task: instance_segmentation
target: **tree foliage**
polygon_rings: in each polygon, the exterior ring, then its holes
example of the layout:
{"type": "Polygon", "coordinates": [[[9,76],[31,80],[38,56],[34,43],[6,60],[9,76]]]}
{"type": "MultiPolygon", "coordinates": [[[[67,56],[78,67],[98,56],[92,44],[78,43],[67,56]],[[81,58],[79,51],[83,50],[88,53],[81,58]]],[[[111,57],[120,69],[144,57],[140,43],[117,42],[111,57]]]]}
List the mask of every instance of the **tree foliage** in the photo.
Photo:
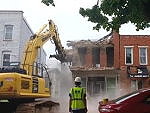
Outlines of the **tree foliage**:
{"type": "MultiPolygon", "coordinates": [[[[150,0],[101,0],[101,3],[99,3],[99,0],[98,0],[97,4],[96,4],[91,8],[83,9],[85,8],[80,8],[79,12],[83,17],[87,17],[88,19],[88,21],[90,21],[96,24],[96,26],[92,28],[98,30],[101,28],[103,28],[107,30],[108,31],[113,29],[117,31],[119,31],[119,29],[123,23],[124,24],[130,22],[134,24],[136,26],[136,30],[143,29],[150,27],[150,0]]],[[[52,5],[54,4],[53,0],[41,0],[47,5],[52,4],[52,5]]]]}
{"type": "Polygon", "coordinates": [[[54,1],[52,0],[42,0],[41,2],[48,6],[50,5],[55,6],[54,1]]]}
{"type": "Polygon", "coordinates": [[[83,9],[85,8],[80,8],[80,14],[84,17],[88,17],[88,21],[90,21],[96,23],[96,25],[94,28],[94,29],[99,30],[101,27],[107,30],[107,31],[110,30],[114,29],[117,31],[119,31],[119,29],[121,26],[121,25],[129,22],[133,23],[136,27],[136,30],[142,29],[142,30],[146,28],[150,27],[150,7],[150,0],[102,0],[100,6],[98,3],[91,8],[83,9]]]}

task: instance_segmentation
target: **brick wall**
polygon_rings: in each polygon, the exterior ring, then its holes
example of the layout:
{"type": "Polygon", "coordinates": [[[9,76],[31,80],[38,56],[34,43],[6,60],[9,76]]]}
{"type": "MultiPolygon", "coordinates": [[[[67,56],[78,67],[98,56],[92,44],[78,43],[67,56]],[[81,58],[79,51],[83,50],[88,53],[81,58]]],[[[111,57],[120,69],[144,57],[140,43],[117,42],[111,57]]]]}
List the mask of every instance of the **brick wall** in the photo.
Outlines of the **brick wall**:
{"type": "Polygon", "coordinates": [[[113,32],[113,36],[111,37],[113,37],[114,49],[114,67],[116,68],[120,68],[120,52],[119,47],[120,49],[120,36],[117,32],[113,32]]]}
{"type": "MultiPolygon", "coordinates": [[[[150,59],[150,36],[144,35],[119,35],[119,34],[115,32],[113,35],[114,51],[114,57],[115,55],[114,59],[115,63],[114,61],[114,67],[116,68],[120,68],[121,66],[125,66],[125,46],[133,46],[133,65],[137,66],[140,65],[139,62],[139,46],[145,46],[149,47],[147,49],[148,59],[150,59]]],[[[148,65],[150,65],[150,60],[148,60],[148,65]]]]}
{"type": "Polygon", "coordinates": [[[138,66],[140,65],[139,60],[139,46],[146,46],[147,48],[147,54],[148,64],[146,65],[149,70],[148,66],[149,68],[150,64],[150,36],[146,35],[119,35],[118,33],[114,32],[113,35],[114,51],[114,67],[117,68],[121,69],[120,74],[120,89],[122,94],[126,92],[130,92],[131,90],[130,91],[131,85],[131,80],[133,79],[140,80],[144,80],[143,87],[150,87],[150,79],[144,78],[129,78],[127,74],[127,65],[125,65],[125,46],[132,46],[133,48],[133,66],[138,66]],[[124,89],[126,90],[123,90],[124,89]]]}
{"type": "MultiPolygon", "coordinates": [[[[150,58],[150,47],[149,49],[150,45],[150,36],[142,36],[144,35],[139,36],[137,35],[133,36],[132,34],[132,36],[124,35],[120,35],[120,60],[121,58],[120,63],[121,67],[123,65],[125,65],[125,50],[124,46],[133,46],[133,65],[137,66],[140,65],[139,62],[139,46],[145,46],[149,47],[147,49],[148,54],[148,58],[149,60],[150,58]]],[[[150,61],[148,60],[148,65],[150,65],[150,61]]]]}

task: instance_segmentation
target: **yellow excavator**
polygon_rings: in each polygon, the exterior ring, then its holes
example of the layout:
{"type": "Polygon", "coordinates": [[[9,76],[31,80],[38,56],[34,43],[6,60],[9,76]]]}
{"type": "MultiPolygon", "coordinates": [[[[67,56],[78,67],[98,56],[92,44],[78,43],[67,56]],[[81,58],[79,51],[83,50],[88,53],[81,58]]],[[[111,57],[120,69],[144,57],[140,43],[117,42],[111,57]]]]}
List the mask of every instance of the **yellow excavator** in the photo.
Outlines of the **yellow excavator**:
{"type": "MultiPolygon", "coordinates": [[[[37,105],[39,106],[46,105],[53,106],[48,104],[48,101],[42,101],[35,102],[35,99],[42,98],[46,98],[50,97],[51,93],[50,92],[50,87],[48,87],[46,81],[48,81],[43,78],[48,78],[49,76],[44,75],[44,71],[45,67],[44,67],[40,64],[35,61],[37,61],[37,57],[39,53],[39,48],[40,48],[49,40],[51,40],[55,45],[56,49],[56,53],[55,55],[51,55],[51,57],[54,57],[62,62],[66,61],[65,60],[65,56],[66,56],[64,48],[61,43],[58,32],[57,27],[52,20],[49,20],[48,24],[45,24],[35,35],[31,36],[30,40],[27,42],[23,56],[22,62],[20,63],[12,62],[9,67],[5,68],[7,67],[0,68],[0,99],[3,100],[8,100],[10,104],[11,103],[15,103],[17,105],[15,109],[19,109],[25,106],[24,104],[30,103],[31,105],[34,101],[34,103],[32,106],[36,107],[37,105]]],[[[23,111],[15,111],[15,113],[23,113],[23,111]]],[[[50,81],[48,83],[50,86],[50,81]]],[[[45,69],[45,73],[47,72],[45,69]]],[[[26,113],[28,113],[27,110],[26,113]]],[[[34,113],[33,110],[32,113],[34,113]]]]}

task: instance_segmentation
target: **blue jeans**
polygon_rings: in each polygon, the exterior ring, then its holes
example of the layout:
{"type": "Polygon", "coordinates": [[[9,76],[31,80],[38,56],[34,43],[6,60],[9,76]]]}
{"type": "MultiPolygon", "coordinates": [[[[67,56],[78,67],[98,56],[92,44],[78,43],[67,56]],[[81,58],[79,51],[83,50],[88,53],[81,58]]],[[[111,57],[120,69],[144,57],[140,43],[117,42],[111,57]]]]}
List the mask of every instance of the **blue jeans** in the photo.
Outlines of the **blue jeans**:
{"type": "Polygon", "coordinates": [[[72,113],[86,113],[85,109],[80,109],[78,110],[72,110],[72,113]]]}

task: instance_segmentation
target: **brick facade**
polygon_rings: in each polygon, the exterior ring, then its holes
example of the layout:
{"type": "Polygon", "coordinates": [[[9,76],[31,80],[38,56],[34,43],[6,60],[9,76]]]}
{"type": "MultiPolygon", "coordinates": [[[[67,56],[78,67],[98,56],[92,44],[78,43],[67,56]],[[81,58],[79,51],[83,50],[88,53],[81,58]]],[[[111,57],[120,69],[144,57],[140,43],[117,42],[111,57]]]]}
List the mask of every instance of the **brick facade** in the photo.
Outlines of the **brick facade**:
{"type": "Polygon", "coordinates": [[[112,32],[111,36],[103,38],[102,40],[94,41],[85,40],[74,42],[73,41],[72,46],[73,50],[76,50],[76,54],[72,53],[72,57],[76,56],[82,57],[84,58],[77,59],[77,57],[76,57],[76,61],[72,60],[72,65],[70,68],[74,78],[75,76],[79,76],[82,78],[84,86],[86,87],[89,94],[90,95],[98,95],[102,97],[106,97],[113,98],[141,88],[150,87],[150,77],[148,77],[150,74],[150,42],[150,36],[142,35],[118,35],[120,34],[116,32],[112,32]],[[147,52],[147,64],[145,65],[140,65],[139,58],[139,48],[142,47],[146,48],[147,52]],[[125,51],[126,47],[130,47],[132,48],[133,56],[132,61],[133,59],[133,64],[126,64],[125,51]],[[80,55],[83,53],[78,54],[77,48],[86,48],[86,52],[84,51],[84,55],[80,55]],[[144,73],[143,69],[146,70],[147,74],[145,78],[143,75],[137,73],[139,69],[143,71],[144,73]],[[137,70],[135,71],[138,75],[135,74],[131,75],[132,74],[128,72],[130,72],[132,68],[137,70]],[[81,59],[85,59],[85,61],[83,65],[81,64],[76,63],[78,62],[82,62],[81,59]],[[95,48],[99,48],[97,52],[95,52],[91,51],[95,48]],[[97,58],[98,56],[99,60],[93,58],[97,58]],[[96,62],[96,65],[93,64],[96,62]],[[96,53],[98,52],[99,54],[96,53]]]}
{"type": "MultiPolygon", "coordinates": [[[[142,88],[149,87],[150,87],[150,80],[147,76],[146,78],[140,77],[128,77],[127,70],[127,66],[134,66],[136,67],[141,66],[139,60],[139,47],[146,47],[147,49],[147,61],[148,61],[146,65],[145,65],[148,70],[149,73],[150,69],[149,71],[150,61],[150,36],[144,35],[119,35],[118,33],[114,32],[113,35],[114,50],[115,58],[115,62],[114,67],[117,68],[121,69],[120,74],[120,88],[123,89],[127,89],[127,93],[128,92],[132,91],[131,86],[132,88],[131,83],[132,81],[136,81],[138,82],[142,81],[142,88]],[[129,47],[128,46],[133,48],[133,64],[131,65],[126,65],[125,62],[125,47],[129,47]]],[[[137,88],[135,89],[139,89],[137,84],[137,88]]],[[[124,93],[123,91],[122,93],[124,93]]]]}

